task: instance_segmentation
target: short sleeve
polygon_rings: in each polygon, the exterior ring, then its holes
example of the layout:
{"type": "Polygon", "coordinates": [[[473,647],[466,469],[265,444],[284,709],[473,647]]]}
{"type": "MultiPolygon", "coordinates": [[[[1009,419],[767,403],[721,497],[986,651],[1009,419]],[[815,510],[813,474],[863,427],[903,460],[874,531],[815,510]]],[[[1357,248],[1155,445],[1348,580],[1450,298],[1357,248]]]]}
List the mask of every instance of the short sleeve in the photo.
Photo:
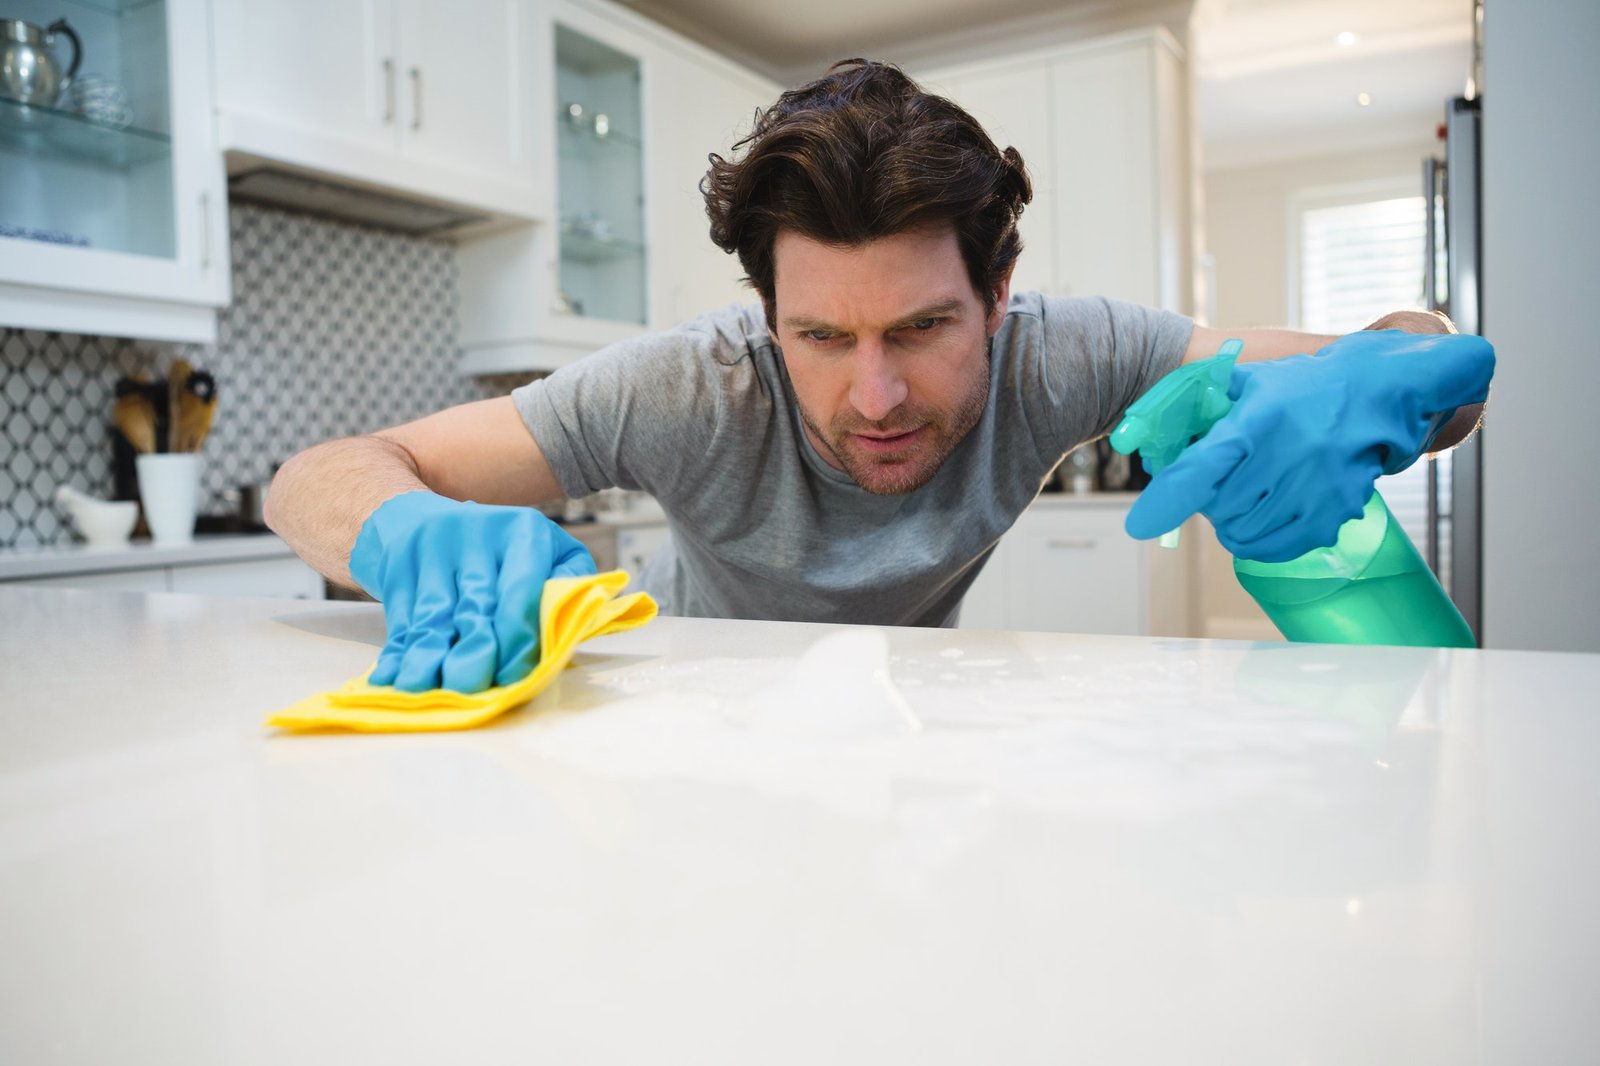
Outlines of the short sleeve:
{"type": "Polygon", "coordinates": [[[619,342],[513,391],[513,402],[565,493],[574,499],[612,487],[669,495],[699,474],[694,465],[716,433],[721,406],[716,354],[719,342],[716,332],[690,324],[670,331],[619,342]]]}
{"type": "Polygon", "coordinates": [[[1042,297],[1037,297],[1036,357],[1029,361],[1033,380],[1022,396],[1031,426],[1046,428],[1048,448],[1056,455],[1111,432],[1137,397],[1181,363],[1193,329],[1193,320],[1180,314],[1102,297],[1042,297]]]}

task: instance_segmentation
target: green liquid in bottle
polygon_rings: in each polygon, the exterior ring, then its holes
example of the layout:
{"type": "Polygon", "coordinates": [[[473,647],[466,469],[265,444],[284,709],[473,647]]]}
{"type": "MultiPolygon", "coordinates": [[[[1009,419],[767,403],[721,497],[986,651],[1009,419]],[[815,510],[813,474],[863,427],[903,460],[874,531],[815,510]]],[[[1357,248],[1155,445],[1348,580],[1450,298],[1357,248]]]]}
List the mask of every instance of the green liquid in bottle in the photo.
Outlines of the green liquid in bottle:
{"type": "Polygon", "coordinates": [[[1288,640],[1330,643],[1457,647],[1476,646],[1471,631],[1377,493],[1373,494],[1362,515],[1344,524],[1334,545],[1279,564],[1235,559],[1235,571],[1241,583],[1288,640]]]}

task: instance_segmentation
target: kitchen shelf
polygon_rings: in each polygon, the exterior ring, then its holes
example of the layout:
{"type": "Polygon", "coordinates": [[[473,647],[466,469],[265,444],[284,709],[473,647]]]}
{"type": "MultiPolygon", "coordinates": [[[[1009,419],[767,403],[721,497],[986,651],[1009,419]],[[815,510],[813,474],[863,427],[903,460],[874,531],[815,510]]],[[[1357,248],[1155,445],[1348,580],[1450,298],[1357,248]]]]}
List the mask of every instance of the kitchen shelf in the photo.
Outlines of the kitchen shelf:
{"type": "Polygon", "coordinates": [[[34,105],[26,105],[0,98],[0,149],[24,152],[34,156],[87,162],[112,169],[121,169],[168,158],[171,154],[171,137],[165,134],[132,126],[117,127],[95,121],[77,113],[34,105]]]}
{"type": "Polygon", "coordinates": [[[606,137],[600,138],[586,130],[573,128],[563,117],[560,121],[559,151],[562,157],[589,163],[604,163],[608,161],[635,166],[642,148],[642,140],[638,136],[613,129],[606,137]]]}
{"type": "Polygon", "coordinates": [[[563,230],[560,236],[562,257],[586,263],[612,262],[642,256],[645,250],[644,246],[638,242],[615,238],[598,238],[585,234],[563,230]]]}
{"type": "Polygon", "coordinates": [[[64,0],[73,6],[114,15],[123,15],[163,2],[163,0],[64,0]]]}

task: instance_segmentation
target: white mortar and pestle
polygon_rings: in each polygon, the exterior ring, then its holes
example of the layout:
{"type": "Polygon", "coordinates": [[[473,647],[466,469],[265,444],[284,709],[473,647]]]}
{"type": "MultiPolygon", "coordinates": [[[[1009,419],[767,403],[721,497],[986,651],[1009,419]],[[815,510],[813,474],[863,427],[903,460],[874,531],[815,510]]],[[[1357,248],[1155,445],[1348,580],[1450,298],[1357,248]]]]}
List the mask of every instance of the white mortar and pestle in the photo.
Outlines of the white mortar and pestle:
{"type": "Polygon", "coordinates": [[[110,501],[90,496],[68,485],[57,487],[53,500],[67,511],[73,523],[91,549],[112,548],[119,547],[127,543],[137,520],[139,505],[134,501],[110,501]]]}

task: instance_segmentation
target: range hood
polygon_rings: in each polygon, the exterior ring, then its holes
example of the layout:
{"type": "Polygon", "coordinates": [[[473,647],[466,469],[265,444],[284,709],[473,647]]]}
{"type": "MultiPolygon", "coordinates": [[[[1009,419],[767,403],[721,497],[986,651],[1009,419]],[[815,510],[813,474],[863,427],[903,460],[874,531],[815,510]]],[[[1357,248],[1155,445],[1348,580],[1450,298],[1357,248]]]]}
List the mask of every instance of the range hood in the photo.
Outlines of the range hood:
{"type": "Polygon", "coordinates": [[[322,217],[361,224],[413,235],[435,235],[491,220],[491,216],[454,207],[399,196],[352,184],[346,184],[267,163],[229,175],[229,199],[287,208],[322,217]]]}

